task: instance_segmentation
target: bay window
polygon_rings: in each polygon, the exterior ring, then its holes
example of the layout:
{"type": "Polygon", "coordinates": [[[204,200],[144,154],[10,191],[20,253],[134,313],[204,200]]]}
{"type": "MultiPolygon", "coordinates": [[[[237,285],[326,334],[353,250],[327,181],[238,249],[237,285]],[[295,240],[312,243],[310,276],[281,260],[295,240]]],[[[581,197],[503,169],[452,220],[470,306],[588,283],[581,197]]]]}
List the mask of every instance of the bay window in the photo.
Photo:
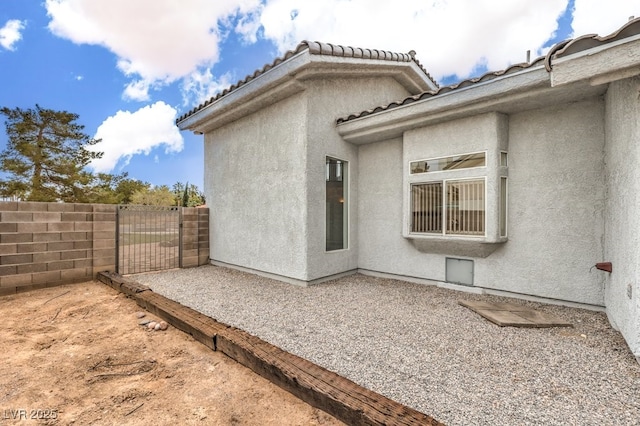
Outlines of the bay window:
{"type": "Polygon", "coordinates": [[[485,178],[474,179],[445,180],[436,182],[416,183],[411,185],[411,209],[412,215],[410,233],[474,236],[485,236],[485,213],[486,207],[485,178]]]}

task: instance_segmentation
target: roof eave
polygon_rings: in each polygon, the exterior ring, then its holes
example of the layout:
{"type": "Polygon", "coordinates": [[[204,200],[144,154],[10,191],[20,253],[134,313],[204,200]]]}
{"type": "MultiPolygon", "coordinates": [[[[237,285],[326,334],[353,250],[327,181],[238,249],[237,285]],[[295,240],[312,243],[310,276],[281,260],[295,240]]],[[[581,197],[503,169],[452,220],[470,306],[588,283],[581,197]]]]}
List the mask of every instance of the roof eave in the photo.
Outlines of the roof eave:
{"type": "Polygon", "coordinates": [[[397,107],[340,123],[337,127],[339,133],[346,141],[356,144],[361,144],[379,141],[399,137],[407,130],[447,120],[494,110],[502,104],[513,102],[529,97],[532,91],[550,89],[549,75],[543,66],[539,66],[516,73],[510,74],[484,82],[438,95],[397,107]]]}
{"type": "Polygon", "coordinates": [[[634,36],[615,41],[555,59],[551,63],[551,86],[556,87],[587,79],[592,85],[602,84],[624,78],[640,75],[640,34],[634,36]]]}
{"type": "Polygon", "coordinates": [[[326,77],[330,78],[339,77],[348,77],[361,78],[371,76],[390,76],[403,86],[407,91],[413,95],[433,90],[437,90],[438,86],[424,72],[415,62],[396,62],[379,59],[369,59],[320,55],[312,55],[310,59],[312,65],[303,71],[296,74],[296,78],[303,79],[326,77]]]}
{"type": "Polygon", "coordinates": [[[437,88],[432,81],[415,62],[397,62],[365,58],[341,57],[310,54],[308,50],[304,50],[216,100],[176,123],[180,130],[190,130],[197,133],[205,133],[304,90],[306,81],[311,79],[340,77],[387,76],[394,78],[412,95],[437,88]]]}
{"type": "Polygon", "coordinates": [[[310,56],[308,50],[305,50],[277,66],[272,68],[226,95],[219,98],[185,118],[177,122],[179,130],[190,130],[197,133],[203,133],[211,127],[218,127],[216,122],[220,122],[223,115],[238,107],[240,103],[245,102],[244,108],[246,111],[257,110],[263,102],[256,103],[255,101],[263,101],[264,94],[270,94],[274,100],[279,100],[304,89],[298,86],[297,90],[293,90],[289,87],[280,87],[285,90],[277,90],[293,73],[303,68],[310,63],[310,56]]]}
{"type": "Polygon", "coordinates": [[[373,142],[399,136],[408,129],[454,118],[493,110],[509,113],[548,105],[552,103],[577,101],[605,93],[610,82],[640,76],[640,18],[631,20],[615,32],[603,37],[592,34],[561,42],[552,47],[544,58],[544,70],[537,65],[542,58],[527,66],[526,70],[516,73],[509,73],[510,69],[505,70],[501,78],[492,78],[496,73],[485,74],[491,79],[483,82],[483,77],[463,82],[469,84],[464,87],[454,86],[412,97],[338,120],[338,131],[345,140],[358,144],[373,142]]]}

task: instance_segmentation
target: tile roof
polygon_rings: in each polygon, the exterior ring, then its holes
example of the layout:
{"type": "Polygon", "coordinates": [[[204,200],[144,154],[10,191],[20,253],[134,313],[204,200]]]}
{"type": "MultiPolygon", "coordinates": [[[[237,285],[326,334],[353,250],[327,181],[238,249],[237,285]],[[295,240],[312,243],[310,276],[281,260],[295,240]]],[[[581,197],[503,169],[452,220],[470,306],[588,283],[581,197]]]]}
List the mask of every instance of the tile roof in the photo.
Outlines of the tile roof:
{"type": "Polygon", "coordinates": [[[545,68],[550,72],[552,68],[551,60],[570,55],[575,53],[593,48],[609,43],[640,34],[640,18],[631,19],[624,25],[614,32],[606,36],[600,36],[593,34],[584,35],[574,39],[569,39],[557,44],[550,49],[545,58],[545,68]]]}
{"type": "Polygon", "coordinates": [[[399,101],[393,102],[387,105],[381,106],[355,114],[352,114],[347,117],[337,119],[338,124],[358,118],[373,114],[405,105],[467,87],[503,76],[521,71],[525,69],[540,65],[543,61],[545,57],[541,57],[530,63],[522,63],[513,65],[506,69],[498,71],[486,73],[480,77],[467,79],[453,85],[441,87],[436,91],[428,91],[417,95],[411,96],[399,101]]]}
{"type": "Polygon", "coordinates": [[[414,62],[437,87],[437,83],[415,57],[415,51],[411,51],[407,53],[399,53],[374,49],[365,49],[319,42],[302,41],[297,47],[292,50],[287,51],[283,56],[277,58],[271,63],[265,65],[260,69],[256,70],[253,74],[249,75],[181,116],[177,118],[176,123],[180,122],[214,102],[232,92],[294,56],[306,50],[311,54],[316,55],[323,55],[341,57],[391,61],[396,62],[414,62]]]}
{"type": "Polygon", "coordinates": [[[402,106],[481,83],[500,77],[544,64],[549,73],[552,68],[552,60],[629,37],[640,34],[640,17],[629,21],[614,33],[603,37],[593,34],[583,36],[573,39],[569,39],[556,44],[549,51],[546,56],[537,59],[530,63],[522,63],[513,65],[503,70],[486,73],[480,77],[467,79],[453,85],[442,87],[435,91],[429,91],[394,102],[342,118],[337,119],[338,124],[402,106]]]}

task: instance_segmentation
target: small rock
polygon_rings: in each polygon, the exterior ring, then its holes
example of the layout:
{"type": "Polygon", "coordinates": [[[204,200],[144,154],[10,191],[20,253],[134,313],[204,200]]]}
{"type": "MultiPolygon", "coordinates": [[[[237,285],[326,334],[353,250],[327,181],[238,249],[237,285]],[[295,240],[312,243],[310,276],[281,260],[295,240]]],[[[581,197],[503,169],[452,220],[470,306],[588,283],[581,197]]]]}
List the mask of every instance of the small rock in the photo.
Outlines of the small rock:
{"type": "Polygon", "coordinates": [[[154,329],[156,324],[158,324],[154,321],[152,321],[148,323],[147,326],[150,329],[154,329]]]}
{"type": "Polygon", "coordinates": [[[138,322],[139,325],[144,326],[145,326],[151,322],[149,319],[140,319],[138,322]]]}
{"type": "Polygon", "coordinates": [[[161,330],[161,325],[160,323],[156,323],[154,327],[154,331],[155,329],[156,331],[161,330]]]}
{"type": "Polygon", "coordinates": [[[144,318],[146,315],[146,313],[142,312],[137,312],[136,314],[137,318],[144,318]]]}
{"type": "Polygon", "coordinates": [[[162,321],[158,324],[160,324],[160,329],[163,330],[167,330],[168,328],[168,323],[164,321],[162,321]]]}

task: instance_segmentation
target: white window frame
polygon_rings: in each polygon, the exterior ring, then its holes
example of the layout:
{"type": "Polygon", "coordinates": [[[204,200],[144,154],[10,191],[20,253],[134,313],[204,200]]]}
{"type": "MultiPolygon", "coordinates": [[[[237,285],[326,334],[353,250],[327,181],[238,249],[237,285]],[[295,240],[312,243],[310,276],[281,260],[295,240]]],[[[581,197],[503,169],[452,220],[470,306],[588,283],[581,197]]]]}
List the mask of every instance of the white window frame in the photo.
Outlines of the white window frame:
{"type": "MultiPolygon", "coordinates": [[[[343,248],[328,250],[326,237],[327,235],[327,214],[326,203],[325,206],[325,218],[324,223],[325,227],[324,232],[325,238],[324,253],[338,253],[344,251],[349,250],[350,246],[350,223],[351,207],[349,203],[350,197],[350,190],[351,174],[350,166],[351,162],[335,155],[325,154],[325,168],[328,159],[339,161],[341,162],[343,166],[342,170],[343,180],[343,201],[345,212],[344,210],[343,225],[343,248]]],[[[327,199],[327,188],[326,183],[330,173],[325,169],[325,183],[324,187],[325,199],[325,204],[327,199]]]]}
{"type": "Polygon", "coordinates": [[[498,220],[498,234],[500,238],[508,238],[508,230],[509,226],[508,215],[509,209],[508,205],[509,197],[509,180],[507,176],[500,176],[499,181],[498,220]],[[505,186],[503,195],[502,186],[503,181],[505,186]],[[504,209],[504,218],[502,218],[502,209],[504,209]],[[502,220],[504,220],[504,232],[502,232],[503,225],[502,220]]]}
{"type": "Polygon", "coordinates": [[[453,172],[461,170],[470,170],[486,168],[487,164],[487,153],[486,149],[481,151],[476,151],[463,153],[459,154],[447,155],[436,157],[426,158],[415,160],[409,161],[409,175],[416,175],[440,173],[444,173],[453,172]],[[477,154],[484,154],[484,165],[480,166],[468,167],[446,170],[440,170],[419,172],[413,173],[411,170],[411,166],[413,163],[435,161],[447,158],[456,157],[461,157],[469,155],[474,155],[477,154]]]}
{"type": "Polygon", "coordinates": [[[434,236],[450,238],[471,238],[482,239],[487,236],[487,198],[488,194],[487,190],[487,180],[485,176],[473,176],[475,177],[457,178],[451,178],[439,180],[417,181],[409,184],[409,210],[410,214],[409,223],[409,234],[423,236],[434,236]],[[447,232],[448,209],[447,208],[447,184],[454,182],[462,182],[465,181],[482,181],[483,187],[483,230],[482,234],[469,234],[453,233],[447,232]],[[414,227],[414,218],[413,214],[414,210],[413,199],[413,187],[417,185],[433,184],[436,183],[442,183],[442,215],[441,232],[417,232],[413,231],[414,227]]]}
{"type": "Polygon", "coordinates": [[[499,166],[502,167],[508,167],[508,161],[509,163],[508,156],[508,152],[503,150],[502,149],[499,153],[499,166]]]}
{"type": "MultiPolygon", "coordinates": [[[[504,157],[509,161],[507,149],[503,146],[497,146],[490,149],[483,149],[470,150],[465,154],[454,153],[447,155],[440,155],[439,151],[432,157],[417,155],[413,158],[405,155],[403,169],[403,216],[402,233],[403,237],[411,240],[441,242],[453,241],[457,243],[488,244],[508,242],[508,192],[510,187],[509,182],[507,188],[507,196],[503,198],[500,188],[502,178],[508,178],[508,165],[504,165],[504,157]],[[484,234],[457,234],[447,233],[445,219],[450,212],[446,212],[446,185],[452,181],[463,181],[468,179],[473,180],[484,179],[484,234]],[[414,230],[432,229],[436,226],[414,227],[413,221],[422,218],[428,220],[434,218],[435,209],[428,211],[430,201],[424,200],[415,200],[418,210],[414,212],[413,185],[435,183],[439,182],[443,184],[442,229],[434,232],[415,232],[414,230]],[[483,152],[485,156],[485,166],[415,173],[411,173],[411,164],[417,161],[429,161],[434,159],[461,156],[483,152]],[[504,211],[505,223],[501,228],[500,213],[504,211]],[[426,160],[419,160],[415,158],[426,158],[426,160]],[[421,211],[420,203],[424,203],[421,211]],[[505,203],[503,208],[501,203],[505,203]]],[[[430,195],[429,191],[423,194],[430,195]]]]}

